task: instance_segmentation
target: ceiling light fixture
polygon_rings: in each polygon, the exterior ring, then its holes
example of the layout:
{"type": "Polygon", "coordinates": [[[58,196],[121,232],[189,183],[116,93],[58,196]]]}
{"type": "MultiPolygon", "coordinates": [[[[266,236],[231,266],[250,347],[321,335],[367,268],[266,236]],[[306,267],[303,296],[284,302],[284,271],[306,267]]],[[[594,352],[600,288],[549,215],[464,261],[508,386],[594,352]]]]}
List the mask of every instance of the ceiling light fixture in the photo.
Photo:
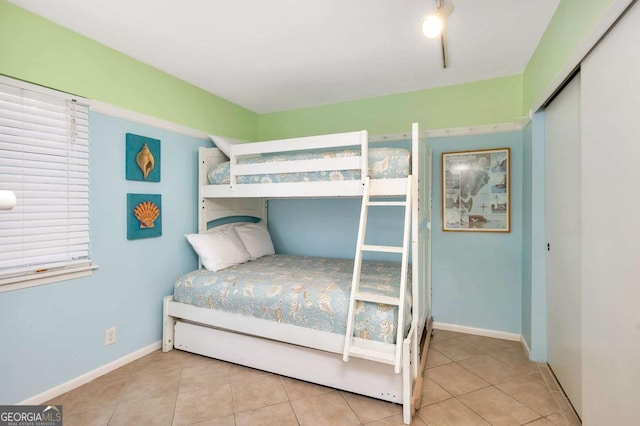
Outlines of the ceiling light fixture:
{"type": "Polygon", "coordinates": [[[443,67],[447,69],[446,40],[446,19],[454,10],[454,5],[450,2],[446,2],[443,0],[435,0],[437,9],[436,12],[427,16],[422,23],[422,31],[425,36],[429,38],[434,38],[441,36],[442,55],[443,61],[443,67]]]}
{"type": "Polygon", "coordinates": [[[436,0],[437,11],[427,16],[422,23],[422,31],[425,36],[429,38],[435,38],[441,34],[445,27],[446,18],[454,11],[454,5],[449,2],[445,3],[441,0],[440,1],[436,0]]]}

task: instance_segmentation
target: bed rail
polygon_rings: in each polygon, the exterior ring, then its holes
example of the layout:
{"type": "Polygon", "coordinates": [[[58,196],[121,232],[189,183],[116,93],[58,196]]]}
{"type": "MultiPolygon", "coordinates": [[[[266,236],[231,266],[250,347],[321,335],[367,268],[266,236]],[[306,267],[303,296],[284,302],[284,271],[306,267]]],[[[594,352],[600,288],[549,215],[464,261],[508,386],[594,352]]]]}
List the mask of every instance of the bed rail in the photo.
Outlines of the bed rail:
{"type": "MultiPolygon", "coordinates": [[[[345,133],[233,145],[231,149],[230,168],[230,183],[210,185],[207,178],[207,170],[227,160],[227,157],[216,148],[200,148],[200,168],[199,175],[200,199],[225,198],[330,197],[361,197],[364,189],[364,181],[369,171],[369,143],[367,130],[345,133]],[[361,179],[311,181],[307,182],[247,183],[238,184],[238,178],[248,175],[257,175],[304,172],[355,170],[360,170],[361,179]],[[261,163],[239,164],[240,159],[257,155],[290,152],[298,152],[312,149],[337,148],[358,147],[360,155],[345,157],[333,157],[299,160],[291,160],[261,163]]],[[[370,195],[375,196],[406,196],[406,178],[371,179],[370,195]]]]}
{"type": "Polygon", "coordinates": [[[238,176],[253,175],[275,173],[294,173],[299,172],[361,169],[361,182],[365,179],[368,173],[368,131],[353,132],[316,136],[232,145],[230,160],[230,191],[236,189],[238,176]],[[294,152],[339,147],[359,147],[360,155],[350,157],[334,158],[325,158],[279,162],[244,164],[239,164],[240,158],[261,154],[270,154],[286,152],[294,152]]]}

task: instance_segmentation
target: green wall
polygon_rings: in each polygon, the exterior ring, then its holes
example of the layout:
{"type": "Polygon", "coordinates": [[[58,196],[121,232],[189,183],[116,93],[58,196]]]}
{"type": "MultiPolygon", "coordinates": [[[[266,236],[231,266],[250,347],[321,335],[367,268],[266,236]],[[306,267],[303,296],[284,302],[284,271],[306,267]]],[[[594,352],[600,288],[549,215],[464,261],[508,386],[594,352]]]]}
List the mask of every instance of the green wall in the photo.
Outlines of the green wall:
{"type": "Polygon", "coordinates": [[[219,133],[254,140],[257,135],[257,114],[245,109],[147,65],[2,0],[0,0],[0,74],[115,105],[211,133],[219,133]]]}
{"type": "Polygon", "coordinates": [[[405,93],[295,110],[260,115],[258,119],[259,127],[259,137],[264,140],[327,133],[366,129],[373,135],[405,132],[410,130],[412,122],[419,122],[422,129],[435,129],[460,127],[470,125],[492,124],[513,121],[521,118],[521,104],[522,82],[521,75],[516,75],[470,83],[405,93]]]}
{"type": "Polygon", "coordinates": [[[258,134],[260,139],[270,139],[362,129],[368,129],[371,134],[397,133],[407,131],[411,122],[420,122],[422,129],[437,129],[506,122],[517,120],[525,116],[556,78],[582,43],[605,15],[615,0],[562,0],[523,74],[464,84],[308,108],[260,115],[258,119],[258,134]]]}
{"type": "Polygon", "coordinates": [[[4,0],[0,0],[0,73],[9,76],[133,110],[207,132],[225,134],[251,140],[281,138],[367,128],[371,134],[397,133],[407,131],[411,122],[419,121],[424,130],[515,121],[525,115],[556,77],[580,45],[612,5],[615,0],[562,0],[541,41],[523,74],[457,85],[269,114],[259,115],[198,88],[13,5],[4,0]]]}
{"type": "Polygon", "coordinates": [[[585,39],[590,34],[612,5],[615,0],[562,0],[555,13],[531,59],[523,74],[523,110],[526,114],[534,105],[562,70],[585,39]]]}

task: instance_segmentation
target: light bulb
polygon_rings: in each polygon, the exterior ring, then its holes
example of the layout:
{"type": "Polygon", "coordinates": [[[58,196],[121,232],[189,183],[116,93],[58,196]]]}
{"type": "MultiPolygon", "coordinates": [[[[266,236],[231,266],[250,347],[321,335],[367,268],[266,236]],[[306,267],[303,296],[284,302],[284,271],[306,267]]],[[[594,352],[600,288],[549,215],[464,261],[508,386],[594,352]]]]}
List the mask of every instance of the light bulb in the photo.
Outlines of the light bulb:
{"type": "Polygon", "coordinates": [[[451,2],[446,2],[435,12],[426,17],[422,24],[422,31],[425,36],[429,38],[435,38],[439,36],[442,32],[445,25],[445,21],[451,14],[454,10],[454,6],[451,2]]]}
{"type": "Polygon", "coordinates": [[[428,16],[423,22],[422,25],[422,31],[424,35],[428,38],[434,38],[438,37],[441,33],[443,28],[443,19],[437,14],[428,16]]]}

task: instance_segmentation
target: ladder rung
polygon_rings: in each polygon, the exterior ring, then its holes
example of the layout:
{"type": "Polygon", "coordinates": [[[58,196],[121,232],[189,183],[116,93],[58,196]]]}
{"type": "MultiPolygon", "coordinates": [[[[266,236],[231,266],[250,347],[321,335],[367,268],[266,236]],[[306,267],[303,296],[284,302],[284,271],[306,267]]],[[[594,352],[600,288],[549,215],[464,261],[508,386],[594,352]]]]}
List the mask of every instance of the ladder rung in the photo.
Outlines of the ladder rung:
{"type": "Polygon", "coordinates": [[[399,246],[393,246],[373,245],[362,245],[360,250],[366,251],[379,252],[398,253],[402,253],[403,251],[403,247],[399,246]]]}
{"type": "Polygon", "coordinates": [[[380,207],[385,206],[401,206],[406,207],[408,202],[404,201],[382,201],[374,202],[376,201],[371,201],[366,204],[369,206],[376,206],[380,207]]]}
{"type": "Polygon", "coordinates": [[[368,302],[378,303],[390,305],[399,306],[401,300],[397,297],[388,296],[372,293],[362,292],[358,292],[355,297],[357,301],[358,300],[368,302]]]}
{"type": "MultiPolygon", "coordinates": [[[[369,360],[379,362],[390,364],[395,364],[395,358],[394,354],[373,350],[366,348],[355,346],[351,346],[348,352],[350,356],[352,356],[369,360]]],[[[395,347],[395,345],[392,346],[395,347]]]]}

